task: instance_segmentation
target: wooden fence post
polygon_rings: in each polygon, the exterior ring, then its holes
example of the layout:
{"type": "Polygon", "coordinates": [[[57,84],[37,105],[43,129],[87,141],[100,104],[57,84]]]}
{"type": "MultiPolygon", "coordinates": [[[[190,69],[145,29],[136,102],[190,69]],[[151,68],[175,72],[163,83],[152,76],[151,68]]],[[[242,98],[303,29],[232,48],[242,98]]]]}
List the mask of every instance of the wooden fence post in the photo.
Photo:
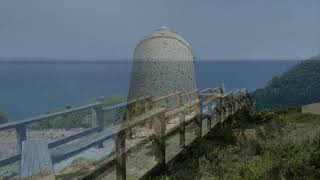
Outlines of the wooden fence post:
{"type": "MultiPolygon", "coordinates": [[[[131,117],[131,112],[129,107],[128,106],[130,105],[127,105],[126,110],[125,108],[125,113],[124,122],[123,123],[127,122],[125,121],[130,121],[131,117]]],[[[132,139],[133,135],[133,131],[132,128],[128,128],[130,129],[127,131],[129,131],[127,135],[129,139],[132,139]]]]}
{"type": "Polygon", "coordinates": [[[167,98],[169,97],[165,98],[166,107],[168,110],[169,106],[169,98],[167,98]]]}
{"type": "MultiPolygon", "coordinates": [[[[192,99],[191,94],[187,94],[186,97],[187,95],[187,103],[191,103],[190,104],[192,103],[192,99]]],[[[189,109],[189,114],[193,113],[192,112],[192,106],[190,106],[189,109]]]]}
{"type": "Polygon", "coordinates": [[[228,103],[226,106],[226,117],[227,119],[230,115],[230,109],[228,103]]]}
{"type": "Polygon", "coordinates": [[[179,93],[177,94],[176,95],[176,106],[178,107],[182,105],[182,99],[180,98],[182,98],[180,93],[179,93]]]}
{"type": "MultiPolygon", "coordinates": [[[[180,147],[184,148],[185,146],[185,113],[184,111],[179,113],[179,143],[180,147]]],[[[176,103],[177,107],[180,107],[182,104],[181,94],[179,92],[176,96],[176,103]]]]}
{"type": "MultiPolygon", "coordinates": [[[[92,122],[92,127],[99,127],[99,131],[102,131],[104,127],[104,115],[102,107],[102,105],[101,105],[94,107],[92,110],[92,117],[93,115],[92,122]]],[[[99,148],[103,148],[103,142],[100,142],[97,147],[99,148]]]]}
{"type": "Polygon", "coordinates": [[[216,119],[219,123],[222,122],[221,119],[221,109],[220,108],[216,108],[216,119]]]}
{"type": "MultiPolygon", "coordinates": [[[[151,96],[149,99],[148,97],[145,101],[144,107],[145,105],[144,111],[146,112],[150,111],[153,107],[153,104],[151,96]]],[[[147,121],[147,125],[149,129],[152,129],[152,121],[147,121]]]]}
{"type": "Polygon", "coordinates": [[[179,115],[179,138],[180,136],[179,143],[180,147],[184,148],[185,146],[185,112],[183,111],[184,112],[180,112],[179,115]]]}
{"type": "MultiPolygon", "coordinates": [[[[207,121],[207,127],[208,131],[210,131],[212,122],[212,117],[214,116],[210,115],[212,116],[208,118],[207,121]]],[[[211,113],[213,112],[213,108],[212,107],[213,103],[211,101],[208,105],[208,112],[211,113]]]]}
{"type": "Polygon", "coordinates": [[[165,165],[165,135],[166,127],[165,112],[161,112],[157,117],[155,117],[153,121],[154,123],[153,128],[154,126],[155,136],[155,140],[154,138],[155,146],[155,156],[156,160],[159,164],[162,169],[165,165]]]}
{"type": "Polygon", "coordinates": [[[217,111],[213,110],[213,113],[210,119],[211,119],[211,124],[210,129],[214,127],[215,124],[217,124],[216,120],[217,122],[217,111]]]}
{"type": "Polygon", "coordinates": [[[117,138],[116,139],[116,168],[117,180],[125,180],[126,178],[126,162],[125,137],[125,131],[124,133],[123,131],[119,133],[117,138]]]}
{"type": "Polygon", "coordinates": [[[219,114],[220,122],[223,122],[224,120],[224,115],[223,100],[221,96],[219,99],[219,106],[218,104],[219,108],[219,114]]]}
{"type": "Polygon", "coordinates": [[[195,116],[196,120],[196,123],[198,127],[199,128],[196,128],[195,132],[197,137],[200,137],[201,139],[202,135],[202,117],[200,105],[200,101],[197,105],[196,103],[196,118],[195,116]]]}
{"type": "Polygon", "coordinates": [[[48,147],[48,143],[46,140],[40,139],[38,140],[31,140],[23,141],[22,146],[23,146],[21,154],[20,173],[21,180],[22,179],[55,179],[54,176],[54,171],[50,153],[48,147]]]}
{"type": "Polygon", "coordinates": [[[27,139],[26,134],[26,127],[24,124],[19,126],[16,129],[16,148],[17,154],[20,154],[22,151],[22,142],[26,140],[27,139]]]}
{"type": "Polygon", "coordinates": [[[225,121],[224,120],[224,109],[225,108],[221,107],[220,118],[221,118],[221,122],[225,121]]]}

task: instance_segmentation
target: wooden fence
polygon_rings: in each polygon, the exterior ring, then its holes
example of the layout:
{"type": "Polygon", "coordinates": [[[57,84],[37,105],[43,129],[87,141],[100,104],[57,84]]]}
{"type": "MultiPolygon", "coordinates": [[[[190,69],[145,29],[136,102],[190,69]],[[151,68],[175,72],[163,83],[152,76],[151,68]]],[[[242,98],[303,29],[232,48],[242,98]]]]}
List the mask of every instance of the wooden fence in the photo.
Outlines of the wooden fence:
{"type": "Polygon", "coordinates": [[[96,167],[91,169],[84,177],[95,177],[101,169],[105,170],[114,166],[116,167],[116,175],[117,179],[126,179],[127,175],[126,164],[127,153],[134,152],[147,143],[153,140],[155,149],[155,157],[157,164],[154,168],[164,167],[166,163],[165,157],[166,153],[166,139],[174,133],[179,133],[179,144],[182,149],[186,146],[185,139],[185,129],[188,124],[195,122],[197,126],[196,131],[197,137],[202,137],[203,132],[202,127],[203,120],[207,118],[207,126],[209,130],[218,123],[222,122],[229,116],[235,113],[236,111],[250,103],[250,99],[245,89],[231,92],[226,92],[223,86],[215,88],[209,88],[202,90],[198,90],[187,92],[177,92],[158,98],[153,98],[149,96],[143,97],[132,101],[111,106],[105,107],[99,102],[78,107],[62,111],[39,116],[32,118],[8,123],[0,125],[0,131],[11,129],[15,129],[16,133],[16,155],[10,157],[5,159],[0,159],[0,167],[2,167],[20,161],[20,177],[28,177],[47,172],[54,175],[53,164],[62,161],[93,147],[102,148],[105,141],[115,138],[115,151],[108,159],[96,167]],[[93,117],[91,127],[73,135],[51,142],[44,140],[28,140],[26,135],[27,125],[32,123],[49,120],[55,117],[61,116],[89,109],[91,109],[93,117]],[[120,108],[125,108],[125,117],[122,123],[109,127],[104,124],[105,120],[104,113],[120,108]],[[142,140],[129,147],[125,145],[137,136],[140,127],[148,127],[152,132],[142,140]],[[170,121],[173,117],[178,117],[179,121],[175,126],[167,126],[170,121]]]}

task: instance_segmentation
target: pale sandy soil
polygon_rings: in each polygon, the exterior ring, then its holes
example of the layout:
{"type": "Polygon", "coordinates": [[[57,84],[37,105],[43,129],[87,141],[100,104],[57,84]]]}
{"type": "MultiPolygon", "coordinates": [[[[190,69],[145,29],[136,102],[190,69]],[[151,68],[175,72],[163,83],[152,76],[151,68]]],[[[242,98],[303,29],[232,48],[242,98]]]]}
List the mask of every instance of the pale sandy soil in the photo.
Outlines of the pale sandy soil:
{"type": "MultiPolygon", "coordinates": [[[[104,148],[91,148],[79,154],[55,164],[54,165],[54,170],[56,175],[68,174],[89,167],[102,160],[110,156],[110,155],[114,150],[114,138],[104,142],[104,148]]],[[[147,148],[142,148],[143,150],[128,156],[128,174],[137,177],[142,176],[142,173],[154,166],[155,162],[151,148],[152,144],[148,143],[147,148]],[[143,159],[147,160],[143,163],[139,161],[143,159]]],[[[81,127],[76,129],[67,130],[61,129],[37,130],[27,130],[27,138],[30,139],[40,139],[38,138],[46,139],[50,142],[63,138],[84,130],[81,127]]],[[[10,157],[15,154],[16,139],[15,135],[15,131],[5,131],[0,133],[0,153],[1,159],[10,157]]],[[[136,137],[130,141],[126,140],[126,147],[129,148],[140,141],[149,136],[153,133],[153,130],[148,128],[144,128],[142,129],[136,129],[136,137]]],[[[167,147],[168,152],[166,155],[168,159],[170,159],[181,150],[178,144],[179,136],[173,136],[168,142],[167,147]]],[[[1,168],[0,169],[0,177],[16,175],[19,173],[19,163],[15,163],[15,164],[1,168]]],[[[187,130],[186,143],[187,144],[195,138],[194,129],[193,124],[190,128],[186,127],[187,130]]],[[[179,121],[178,118],[173,118],[167,125],[167,130],[177,126],[179,121]]],[[[192,118],[195,115],[188,115],[186,119],[192,118]]]]}
{"type": "MultiPolygon", "coordinates": [[[[60,129],[53,129],[39,130],[35,130],[27,129],[27,139],[44,139],[48,140],[48,142],[54,141],[71,135],[81,131],[84,129],[82,128],[77,128],[68,130],[60,129]]],[[[8,130],[4,131],[0,131],[0,159],[5,159],[12,156],[16,154],[16,134],[14,130],[8,130]]],[[[10,176],[13,174],[17,174],[18,173],[18,169],[19,163],[15,163],[15,164],[10,165],[0,168],[0,180],[2,178],[1,177],[10,176]]]]}

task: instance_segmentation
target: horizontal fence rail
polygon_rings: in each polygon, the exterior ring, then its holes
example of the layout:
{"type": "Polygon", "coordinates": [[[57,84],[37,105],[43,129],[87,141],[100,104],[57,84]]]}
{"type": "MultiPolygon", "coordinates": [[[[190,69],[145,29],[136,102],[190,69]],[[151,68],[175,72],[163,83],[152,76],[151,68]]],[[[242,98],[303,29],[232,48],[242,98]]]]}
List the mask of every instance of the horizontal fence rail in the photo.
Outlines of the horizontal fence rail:
{"type": "MultiPolygon", "coordinates": [[[[185,127],[190,123],[195,122],[198,128],[196,130],[197,137],[201,137],[203,132],[202,127],[203,119],[207,117],[207,126],[209,129],[218,123],[223,121],[238,110],[250,103],[248,94],[246,89],[237,90],[232,92],[225,92],[224,86],[215,88],[208,88],[201,90],[195,90],[187,92],[178,91],[161,97],[152,98],[151,96],[147,96],[127,102],[105,107],[99,102],[85,105],[57,112],[50,113],[27,119],[8,123],[0,125],[0,131],[11,129],[15,129],[17,138],[16,154],[6,159],[0,159],[0,167],[14,163],[22,159],[22,145],[24,141],[28,141],[26,134],[26,125],[37,122],[44,121],[49,121],[53,118],[66,115],[84,110],[91,110],[93,116],[91,128],[82,131],[55,141],[48,143],[48,149],[53,163],[57,163],[93,147],[102,148],[105,141],[115,138],[115,150],[111,155],[108,161],[103,163],[111,166],[116,165],[117,179],[125,179],[127,175],[126,172],[126,154],[135,151],[148,142],[153,141],[156,148],[156,152],[155,156],[159,166],[165,165],[165,146],[166,138],[178,132],[180,136],[180,142],[181,147],[185,147],[185,127]],[[125,139],[132,139],[135,134],[135,127],[147,125],[155,131],[138,143],[130,147],[126,147],[125,139]],[[120,109],[125,109],[124,116],[124,122],[110,127],[105,127],[104,121],[105,121],[104,113],[120,109]],[[167,125],[172,117],[178,117],[179,123],[175,126],[168,128],[167,125]],[[136,114],[133,107],[138,107],[143,109],[140,114],[136,114]],[[174,106],[170,107],[169,101],[174,101],[174,106]],[[191,112],[194,112],[193,116],[187,117],[191,112]],[[82,141],[75,141],[80,139],[82,141]]],[[[94,171],[99,171],[99,166],[93,170],[94,171]]],[[[90,177],[89,173],[86,177],[90,177]]]]}

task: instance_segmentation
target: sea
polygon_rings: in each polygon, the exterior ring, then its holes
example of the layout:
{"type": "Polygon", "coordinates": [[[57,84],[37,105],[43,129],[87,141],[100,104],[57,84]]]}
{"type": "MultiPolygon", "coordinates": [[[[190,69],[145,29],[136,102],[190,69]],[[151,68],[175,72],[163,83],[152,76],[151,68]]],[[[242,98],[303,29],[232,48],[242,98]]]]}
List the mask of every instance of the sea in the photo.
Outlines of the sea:
{"type": "MultiPolygon", "coordinates": [[[[10,121],[22,120],[31,117],[47,112],[51,112],[56,109],[70,105],[80,104],[94,98],[106,96],[127,96],[132,65],[131,61],[17,61],[0,61],[0,112],[6,113],[10,121]]],[[[251,92],[257,89],[266,86],[274,76],[278,76],[300,61],[294,60],[198,60],[195,65],[196,67],[196,76],[198,88],[218,87],[223,82],[227,90],[234,90],[240,88],[246,88],[251,92]]]]}

